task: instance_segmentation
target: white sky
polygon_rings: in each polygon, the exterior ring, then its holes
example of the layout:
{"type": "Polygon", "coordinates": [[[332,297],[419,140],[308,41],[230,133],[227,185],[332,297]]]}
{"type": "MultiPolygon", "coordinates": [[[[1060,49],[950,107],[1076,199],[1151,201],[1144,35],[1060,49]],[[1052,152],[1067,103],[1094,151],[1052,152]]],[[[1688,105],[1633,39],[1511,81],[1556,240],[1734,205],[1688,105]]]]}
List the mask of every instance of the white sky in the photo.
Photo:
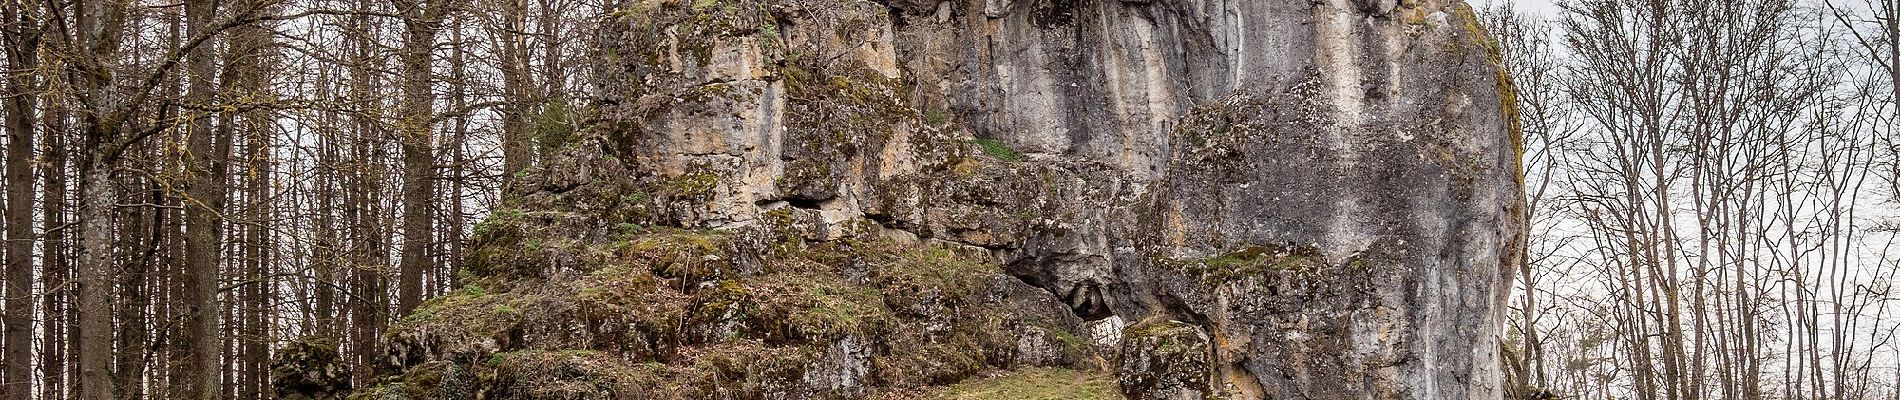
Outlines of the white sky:
{"type": "Polygon", "coordinates": [[[1494,4],[1507,3],[1512,4],[1514,8],[1548,17],[1555,17],[1559,11],[1557,4],[1564,0],[1466,0],[1475,7],[1483,8],[1494,4]]]}

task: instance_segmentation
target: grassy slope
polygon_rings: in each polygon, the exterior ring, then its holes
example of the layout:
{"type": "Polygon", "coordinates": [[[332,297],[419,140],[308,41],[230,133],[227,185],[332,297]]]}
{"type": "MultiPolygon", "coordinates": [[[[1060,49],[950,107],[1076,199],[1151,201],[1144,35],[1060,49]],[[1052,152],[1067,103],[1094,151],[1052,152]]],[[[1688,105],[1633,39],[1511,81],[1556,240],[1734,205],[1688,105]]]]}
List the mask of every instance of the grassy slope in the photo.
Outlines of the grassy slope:
{"type": "Polygon", "coordinates": [[[927,392],[922,398],[933,400],[1091,400],[1122,399],[1112,375],[1107,373],[1045,368],[1031,368],[1008,372],[1000,376],[970,380],[927,392]]]}

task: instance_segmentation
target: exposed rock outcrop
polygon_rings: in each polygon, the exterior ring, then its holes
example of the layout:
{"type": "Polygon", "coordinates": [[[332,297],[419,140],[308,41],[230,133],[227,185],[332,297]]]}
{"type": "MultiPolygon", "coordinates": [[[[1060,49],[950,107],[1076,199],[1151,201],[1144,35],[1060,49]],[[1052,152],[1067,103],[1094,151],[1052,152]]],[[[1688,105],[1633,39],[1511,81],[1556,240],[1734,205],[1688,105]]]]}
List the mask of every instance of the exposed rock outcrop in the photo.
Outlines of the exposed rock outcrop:
{"type": "Polygon", "coordinates": [[[1523,240],[1522,195],[1510,84],[1467,6],[1439,0],[954,0],[630,0],[609,18],[599,122],[573,146],[515,182],[501,210],[477,232],[469,287],[431,303],[392,329],[392,381],[360,397],[483,395],[487,398],[848,398],[961,380],[987,369],[1041,366],[1113,369],[1131,398],[1344,399],[1500,399],[1497,339],[1505,292],[1523,240]]]}

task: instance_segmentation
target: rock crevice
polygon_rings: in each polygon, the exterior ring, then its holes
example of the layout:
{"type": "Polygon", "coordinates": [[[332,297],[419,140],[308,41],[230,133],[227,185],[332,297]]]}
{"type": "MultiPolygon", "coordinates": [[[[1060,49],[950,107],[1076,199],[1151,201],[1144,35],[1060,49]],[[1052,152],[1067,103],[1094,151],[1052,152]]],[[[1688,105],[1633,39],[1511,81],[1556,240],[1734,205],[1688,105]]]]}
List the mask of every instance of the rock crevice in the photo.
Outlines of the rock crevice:
{"type": "Polygon", "coordinates": [[[1497,340],[1505,292],[1524,230],[1509,85],[1466,5],[1439,0],[1123,0],[628,0],[608,19],[600,116],[582,141],[511,185],[504,205],[476,236],[475,283],[499,292],[439,299],[394,329],[393,384],[420,391],[416,376],[448,364],[490,379],[467,386],[532,398],[530,382],[573,384],[578,378],[494,375],[560,367],[606,393],[674,385],[685,398],[849,398],[965,379],[983,370],[1035,365],[1110,369],[1131,399],[1499,399],[1497,340]],[[459,327],[432,318],[493,316],[499,303],[522,313],[491,326],[459,327]],[[896,345],[925,349],[920,360],[896,345]]]}

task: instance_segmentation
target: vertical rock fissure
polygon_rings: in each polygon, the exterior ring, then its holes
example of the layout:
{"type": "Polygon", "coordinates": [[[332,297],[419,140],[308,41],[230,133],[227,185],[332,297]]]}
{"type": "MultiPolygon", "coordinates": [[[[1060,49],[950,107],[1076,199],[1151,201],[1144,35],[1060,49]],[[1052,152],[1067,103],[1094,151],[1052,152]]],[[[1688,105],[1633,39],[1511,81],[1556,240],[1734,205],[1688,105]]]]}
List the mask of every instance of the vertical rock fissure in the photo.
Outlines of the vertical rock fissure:
{"type": "Polygon", "coordinates": [[[606,24],[606,45],[619,55],[602,80],[599,118],[583,143],[525,174],[472,244],[471,287],[422,306],[393,331],[408,386],[435,370],[488,379],[459,383],[520,399],[570,378],[622,393],[674,393],[681,398],[848,398],[959,381],[993,369],[1045,366],[1112,369],[1121,394],[1135,399],[1497,399],[1501,285],[1516,266],[1522,194],[1508,109],[1508,87],[1456,0],[1231,1],[929,0],[625,0],[606,24]],[[531,374],[545,367],[579,371],[563,379],[531,374]]]}

